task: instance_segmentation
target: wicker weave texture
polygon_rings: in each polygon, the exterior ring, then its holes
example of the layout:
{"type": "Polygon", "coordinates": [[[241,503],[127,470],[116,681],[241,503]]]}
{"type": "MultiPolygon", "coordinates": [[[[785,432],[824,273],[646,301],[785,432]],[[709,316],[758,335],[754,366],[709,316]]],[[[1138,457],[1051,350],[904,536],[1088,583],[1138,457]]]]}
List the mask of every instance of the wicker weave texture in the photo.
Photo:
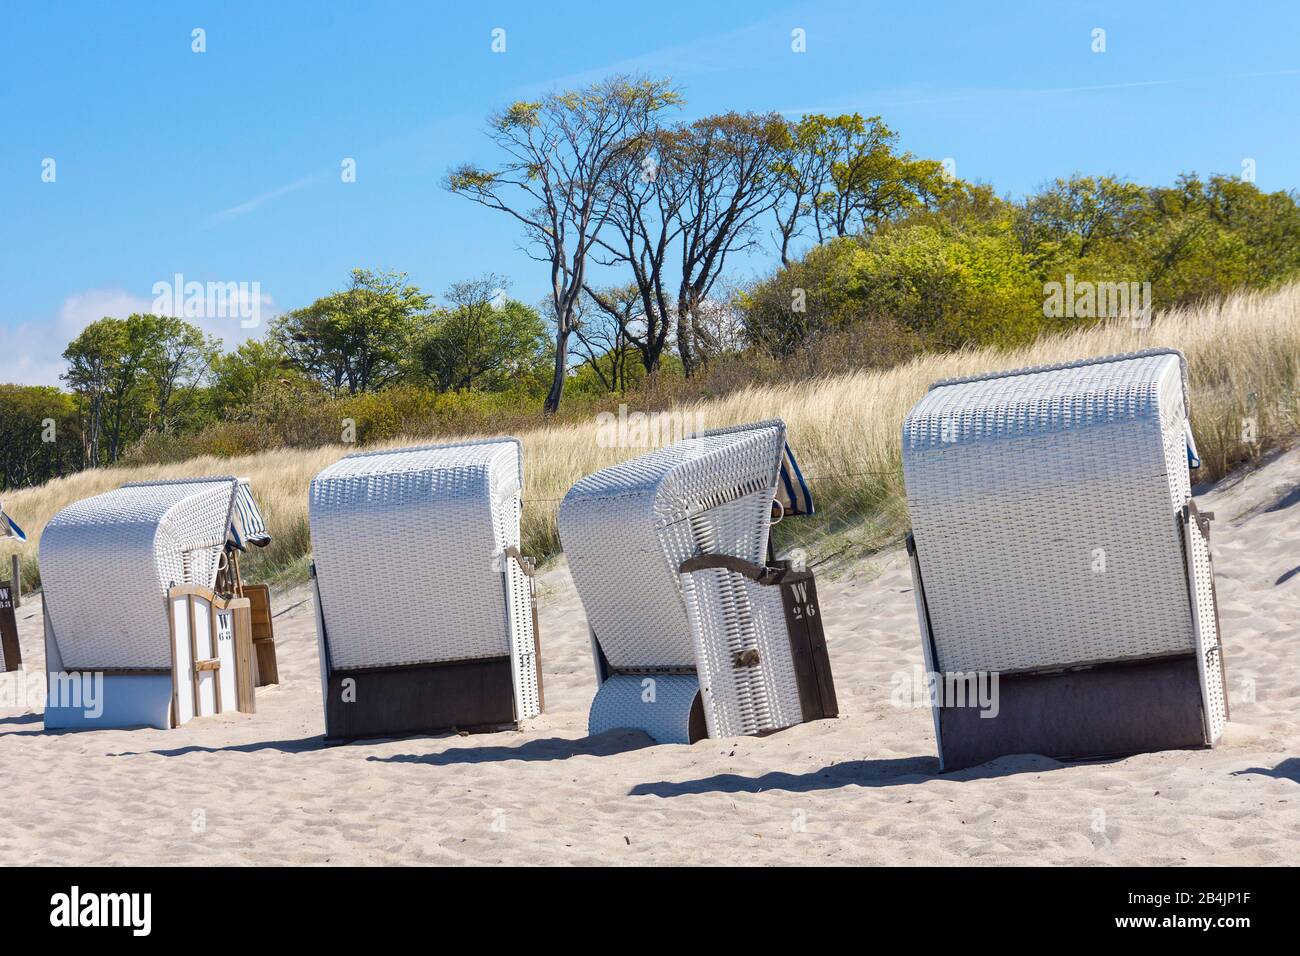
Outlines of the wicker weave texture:
{"type": "Polygon", "coordinates": [[[536,697],[531,614],[526,578],[502,552],[520,541],[521,453],[514,438],[489,441],[357,454],[330,465],[312,480],[309,497],[309,519],[330,662],[334,670],[441,662],[511,655],[522,698],[536,697]]]}
{"type": "MultiPolygon", "coordinates": [[[[537,659],[534,626],[532,581],[515,560],[503,557],[513,679],[517,720],[536,717],[541,711],[538,675],[541,662],[537,659]]],[[[499,521],[496,532],[501,540],[509,540],[512,535],[517,547],[522,511],[522,502],[519,494],[514,494],[500,506],[494,508],[495,519],[499,521]]]]}
{"type": "Polygon", "coordinates": [[[1016,671],[1157,656],[1196,649],[1178,512],[1189,496],[1185,441],[1186,402],[1183,363],[1178,353],[1154,352],[937,384],[911,411],[903,424],[904,470],[908,502],[941,671],[1016,671]]]}
{"type": "Polygon", "coordinates": [[[590,624],[611,667],[616,670],[697,669],[710,735],[743,734],[785,726],[800,719],[781,602],[740,584],[740,576],[714,571],[685,577],[676,572],[682,561],[703,554],[730,554],[758,564],[764,562],[773,496],[785,440],[785,425],[778,420],[707,432],[582,478],[567,494],[559,511],[559,531],[590,624]],[[733,666],[734,649],[767,648],[760,665],[743,674],[733,666]]]}
{"type": "MultiPolygon", "coordinates": [[[[780,587],[761,585],[738,573],[724,569],[708,569],[681,575],[687,615],[696,644],[698,667],[711,737],[751,735],[783,728],[801,722],[802,714],[780,587]],[[756,651],[757,665],[737,666],[737,656],[756,651]]],[[[734,509],[740,522],[755,512],[754,503],[744,499],[720,507],[734,509]]],[[[762,506],[770,507],[770,498],[760,496],[762,506]]]]}
{"type": "Polygon", "coordinates": [[[585,477],[570,489],[559,508],[558,527],[573,578],[591,624],[612,667],[694,667],[696,659],[676,569],[684,559],[703,553],[733,554],[751,561],[761,561],[766,548],[768,516],[761,501],[764,491],[770,503],[785,430],[780,423],[764,423],[740,429],[720,430],[681,441],[585,477]],[[737,524],[737,511],[716,507],[749,495],[753,513],[737,524]]]}
{"type": "Polygon", "coordinates": [[[590,708],[588,733],[593,736],[614,729],[634,729],[643,731],[656,742],[662,744],[674,743],[689,744],[689,721],[691,708],[700,687],[694,675],[614,675],[601,685],[590,708]]]}
{"type": "Polygon", "coordinates": [[[1214,743],[1220,737],[1227,719],[1227,704],[1224,691],[1222,647],[1213,589],[1213,567],[1209,544],[1193,519],[1189,525],[1187,538],[1190,543],[1190,569],[1192,590],[1196,597],[1195,616],[1199,641],[1198,648],[1200,674],[1205,705],[1206,727],[1209,742],[1214,743]]]}
{"type": "Polygon", "coordinates": [[[56,514],[47,525],[39,542],[42,581],[53,634],[67,670],[171,667],[165,595],[171,584],[186,583],[214,586],[236,484],[231,477],[129,485],[76,503],[56,514]]]}

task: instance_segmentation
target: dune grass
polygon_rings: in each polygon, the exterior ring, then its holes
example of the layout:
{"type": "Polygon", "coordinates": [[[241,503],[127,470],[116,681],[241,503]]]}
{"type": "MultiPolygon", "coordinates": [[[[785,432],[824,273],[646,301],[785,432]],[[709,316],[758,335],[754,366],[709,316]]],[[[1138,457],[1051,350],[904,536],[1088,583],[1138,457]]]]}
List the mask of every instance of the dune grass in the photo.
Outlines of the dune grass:
{"type": "MultiPolygon", "coordinates": [[[[1198,480],[1214,479],[1284,443],[1300,428],[1300,284],[1265,293],[1245,293],[1222,301],[1158,315],[1145,330],[1123,323],[1092,326],[1012,351],[976,350],[923,356],[893,368],[775,386],[752,386],[721,398],[674,410],[706,428],[772,417],[782,418],[818,501],[819,517],[786,521],[776,531],[780,547],[803,546],[814,561],[861,553],[896,539],[907,523],[901,471],[901,422],[905,413],[935,379],[1036,364],[1052,363],[1154,347],[1175,347],[1185,352],[1191,367],[1193,427],[1204,464],[1198,480]]],[[[134,480],[232,473],[250,478],[275,541],[245,565],[251,577],[284,583],[304,577],[310,549],[306,512],[308,482],[318,471],[352,449],[341,445],[308,450],[287,449],[232,459],[205,457],[171,465],[92,470],[6,495],[6,508],[29,533],[29,544],[0,543],[5,568],[14,549],[21,555],[25,587],[38,585],[37,544],[44,523],[65,505],[134,480]]],[[[522,432],[526,475],[523,541],[526,552],[543,559],[561,550],[554,521],[559,500],[577,478],[646,449],[608,446],[595,419],[522,432]]]]}

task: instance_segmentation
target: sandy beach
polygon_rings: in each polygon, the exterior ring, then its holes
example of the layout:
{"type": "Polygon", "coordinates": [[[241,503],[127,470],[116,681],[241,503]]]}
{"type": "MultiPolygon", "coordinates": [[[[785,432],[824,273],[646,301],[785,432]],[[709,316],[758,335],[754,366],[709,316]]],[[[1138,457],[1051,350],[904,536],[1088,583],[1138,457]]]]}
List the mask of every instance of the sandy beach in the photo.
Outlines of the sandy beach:
{"type": "MultiPolygon", "coordinates": [[[[1092,864],[1300,864],[1300,449],[1229,480],[1197,499],[1215,514],[1214,537],[1232,716],[1220,746],[1069,766],[1034,754],[1005,758],[966,771],[939,775],[929,709],[896,706],[893,679],[922,665],[910,578],[901,549],[822,578],[819,583],[841,712],[839,719],[805,724],[768,737],[708,740],[693,746],[656,746],[636,732],[586,737],[586,714],[595,686],[583,612],[563,562],[544,575],[541,616],[547,712],[519,732],[416,738],[325,747],[311,593],[301,586],[274,596],[281,685],[257,691],[258,714],[198,719],[179,729],[45,734],[39,708],[0,707],[0,864],[1092,864]]],[[[28,674],[43,672],[40,598],[33,594],[17,612],[28,674]]]]}

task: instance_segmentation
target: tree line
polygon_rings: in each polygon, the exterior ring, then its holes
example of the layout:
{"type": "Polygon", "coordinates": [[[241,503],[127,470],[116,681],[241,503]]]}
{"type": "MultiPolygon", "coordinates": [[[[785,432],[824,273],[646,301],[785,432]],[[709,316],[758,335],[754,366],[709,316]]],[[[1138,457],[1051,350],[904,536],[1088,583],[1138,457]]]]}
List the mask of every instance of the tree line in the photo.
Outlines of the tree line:
{"type": "Polygon", "coordinates": [[[620,77],[509,106],[488,119],[491,164],[462,164],[444,175],[443,187],[514,221],[547,282],[545,299],[532,305],[509,296],[510,281],[493,272],[454,284],[436,298],[398,272],[354,269],[342,287],[282,316],[231,352],[182,318],[144,314],[94,321],[66,347],[65,389],[0,386],[3,487],[32,484],[85,467],[244,453],[262,448],[509,427],[537,412],[579,414],[615,397],[650,404],[725,392],[761,378],[798,377],[894,363],[926,349],[1020,344],[1066,323],[1113,318],[1084,308],[1065,318],[1044,308],[1045,290],[1054,281],[1149,284],[1155,308],[1187,304],[1242,288],[1262,288],[1300,276],[1300,207],[1293,192],[1265,193],[1237,177],[1184,175],[1170,187],[1145,187],[1114,178],[1077,175],[1056,180],[1018,201],[997,196],[992,187],[959,179],[950,165],[899,150],[897,134],[878,117],[731,112],[679,122],[682,95],[666,81],[620,77]],[[771,272],[752,281],[738,279],[736,265],[768,254],[771,272]]]}
{"type": "MultiPolygon", "coordinates": [[[[396,273],[357,269],[345,287],[274,319],[262,337],[248,340],[226,354],[217,340],[183,318],[147,314],[103,318],[88,325],[64,350],[66,389],[0,385],[0,470],[5,488],[33,484],[89,467],[110,465],[175,444],[184,449],[186,436],[231,423],[249,423],[255,432],[333,399],[388,392],[398,386],[434,396],[452,392],[498,391],[536,380],[548,357],[548,329],[536,309],[506,296],[507,282],[492,273],[450,286],[441,304],[396,273]]],[[[321,412],[331,425],[314,437],[318,441],[338,440],[337,417],[321,412]]]]}

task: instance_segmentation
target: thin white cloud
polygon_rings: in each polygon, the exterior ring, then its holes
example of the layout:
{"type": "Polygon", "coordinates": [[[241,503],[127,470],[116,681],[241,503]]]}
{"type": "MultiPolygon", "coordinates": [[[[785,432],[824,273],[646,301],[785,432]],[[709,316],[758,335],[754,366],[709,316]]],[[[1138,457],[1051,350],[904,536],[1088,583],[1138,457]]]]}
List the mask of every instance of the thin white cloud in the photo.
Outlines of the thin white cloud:
{"type": "Polygon", "coordinates": [[[327,173],[317,173],[263,193],[251,199],[213,214],[210,219],[210,226],[236,219],[253,211],[265,203],[324,181],[327,173]]]}
{"type": "MultiPolygon", "coordinates": [[[[0,382],[30,385],[61,385],[60,376],[67,368],[61,354],[67,346],[88,324],[105,317],[124,318],[131,314],[152,312],[155,298],[137,295],[120,288],[106,288],[78,292],[65,299],[56,316],[47,320],[23,322],[5,332],[5,348],[0,351],[0,382]]],[[[189,315],[186,320],[221,340],[225,349],[231,349],[247,338],[259,335],[276,312],[272,296],[258,291],[259,327],[243,328],[238,318],[220,318],[189,315]]],[[[241,287],[237,295],[238,314],[249,315],[253,290],[241,287]]],[[[175,309],[162,309],[163,313],[173,313],[175,309]]]]}
{"type": "Polygon", "coordinates": [[[1284,69],[1272,71],[1163,79],[1138,80],[1105,84],[1023,89],[1009,88],[967,90],[922,94],[901,90],[886,90],[868,91],[841,98],[818,107],[797,109],[784,109],[777,111],[786,116],[797,116],[820,113],[831,113],[857,108],[853,105],[869,99],[873,104],[873,113],[878,107],[897,108],[967,102],[981,100],[992,101],[1023,97],[1032,97],[1178,85],[1189,83],[1215,82],[1300,75],[1300,69],[1284,69]]]}
{"type": "Polygon", "coordinates": [[[0,381],[28,385],[60,385],[59,375],[67,368],[61,354],[69,343],[91,322],[109,315],[124,316],[136,312],[148,311],[151,300],[134,295],[122,289],[97,289],[74,294],[65,299],[56,317],[43,321],[26,321],[6,332],[7,347],[0,356],[0,381]]]}

